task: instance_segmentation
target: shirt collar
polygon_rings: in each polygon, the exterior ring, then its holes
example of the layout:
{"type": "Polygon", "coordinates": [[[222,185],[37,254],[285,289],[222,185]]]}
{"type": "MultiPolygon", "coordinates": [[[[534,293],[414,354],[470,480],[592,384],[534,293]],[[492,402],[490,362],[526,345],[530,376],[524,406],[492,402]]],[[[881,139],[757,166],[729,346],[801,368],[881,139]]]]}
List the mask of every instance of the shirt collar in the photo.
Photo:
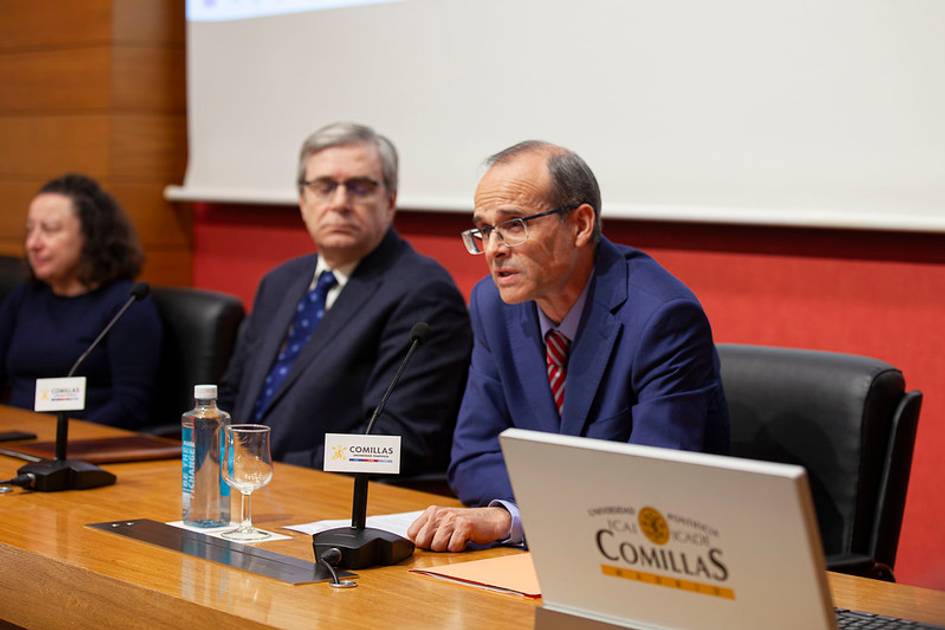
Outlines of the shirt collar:
{"type": "Polygon", "coordinates": [[[331,271],[335,276],[337,283],[335,289],[339,290],[344,287],[350,278],[360,261],[360,260],[333,268],[328,266],[323,257],[318,256],[316,267],[309,289],[314,288],[318,278],[323,271],[331,271]]]}
{"type": "Polygon", "coordinates": [[[560,323],[556,325],[541,309],[536,302],[535,307],[538,314],[542,338],[543,340],[550,330],[556,329],[569,339],[572,343],[575,340],[585,305],[588,291],[593,273],[592,271],[581,293],[571,308],[560,323]]]}

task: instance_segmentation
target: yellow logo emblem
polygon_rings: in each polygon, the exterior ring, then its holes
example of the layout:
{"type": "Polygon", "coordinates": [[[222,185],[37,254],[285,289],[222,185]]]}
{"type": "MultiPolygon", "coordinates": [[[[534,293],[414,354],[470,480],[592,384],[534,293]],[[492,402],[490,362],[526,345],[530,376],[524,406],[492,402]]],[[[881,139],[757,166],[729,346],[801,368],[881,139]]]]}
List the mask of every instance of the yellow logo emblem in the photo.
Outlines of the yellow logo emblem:
{"type": "Polygon", "coordinates": [[[654,508],[650,507],[644,507],[639,511],[638,521],[642,532],[651,542],[657,545],[662,545],[668,542],[670,534],[668,523],[660,512],[654,508]]]}
{"type": "Polygon", "coordinates": [[[332,460],[345,460],[345,447],[337,446],[333,446],[333,451],[332,460]]]}

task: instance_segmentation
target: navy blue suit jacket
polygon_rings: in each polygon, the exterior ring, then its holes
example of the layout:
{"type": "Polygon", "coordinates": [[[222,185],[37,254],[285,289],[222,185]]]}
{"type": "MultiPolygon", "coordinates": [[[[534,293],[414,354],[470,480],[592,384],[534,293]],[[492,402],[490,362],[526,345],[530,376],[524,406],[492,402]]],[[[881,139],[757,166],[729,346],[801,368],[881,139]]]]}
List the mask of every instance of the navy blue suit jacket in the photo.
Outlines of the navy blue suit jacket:
{"type": "MultiPolygon", "coordinates": [[[[452,433],[468,367],[471,335],[465,303],[448,273],[437,262],[418,254],[391,229],[374,251],[362,259],[296,361],[261,420],[271,427],[271,453],[276,460],[317,468],[323,465],[324,433],[360,433],[389,384],[409,345],[411,327],[420,320],[428,323],[432,330],[425,343],[419,347],[372,432],[402,435],[401,471],[404,475],[446,469],[452,433]]],[[[254,404],[293,317],[298,300],[309,288],[317,264],[315,254],[288,261],[264,277],[221,387],[220,406],[232,413],[234,422],[252,422],[254,404]]]]}
{"type": "Polygon", "coordinates": [[[506,428],[513,427],[687,450],[726,453],[729,449],[729,419],[719,374],[719,363],[707,318],[693,293],[649,256],[636,249],[616,245],[601,238],[582,318],[568,360],[563,414],[559,420],[547,382],[544,345],[534,302],[511,305],[503,303],[490,276],[475,286],[470,307],[474,333],[474,347],[468,381],[455,432],[449,475],[452,487],[466,505],[483,505],[494,499],[514,500],[497,435],[506,428]]]}

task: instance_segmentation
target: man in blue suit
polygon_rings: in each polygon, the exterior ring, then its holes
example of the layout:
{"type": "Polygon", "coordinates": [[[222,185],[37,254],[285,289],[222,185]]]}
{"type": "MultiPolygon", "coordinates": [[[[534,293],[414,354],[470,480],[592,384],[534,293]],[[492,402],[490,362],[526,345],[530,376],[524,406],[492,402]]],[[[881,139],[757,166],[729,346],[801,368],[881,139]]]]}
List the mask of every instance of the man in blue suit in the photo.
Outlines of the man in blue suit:
{"type": "Polygon", "coordinates": [[[374,433],[402,436],[401,473],[410,474],[445,470],[456,416],[468,367],[471,336],[466,307],[449,274],[436,262],[415,252],[392,228],[397,190],[397,153],[391,142],[365,126],[340,122],[318,130],[305,141],[300,154],[297,179],[301,217],[319,253],[290,260],[266,275],[260,284],[252,310],[221,386],[220,404],[239,422],[255,422],[270,425],[272,457],[285,462],[321,469],[323,461],[325,433],[363,433],[367,420],[388,386],[407,349],[413,324],[424,320],[432,330],[416,354],[375,425],[374,433]]]}
{"type": "Polygon", "coordinates": [[[468,508],[429,507],[411,526],[407,533],[420,547],[457,552],[469,543],[523,542],[523,532],[497,437],[506,428],[515,427],[679,449],[727,454],[729,447],[729,421],[709,322],[693,293],[645,253],[609,242],[600,232],[600,192],[593,173],[579,156],[561,147],[529,140],[492,156],[475,193],[474,228],[462,234],[469,253],[484,253],[491,274],[474,288],[471,305],[474,345],[468,380],[454,438],[449,474],[451,485],[468,508]]]}

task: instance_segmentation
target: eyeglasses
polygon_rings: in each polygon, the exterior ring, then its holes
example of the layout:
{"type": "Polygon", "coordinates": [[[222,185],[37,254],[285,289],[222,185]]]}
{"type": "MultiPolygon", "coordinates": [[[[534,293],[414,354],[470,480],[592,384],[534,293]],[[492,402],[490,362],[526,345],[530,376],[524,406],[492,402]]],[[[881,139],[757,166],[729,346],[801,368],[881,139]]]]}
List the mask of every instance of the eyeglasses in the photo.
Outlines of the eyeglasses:
{"type": "Polygon", "coordinates": [[[566,213],[574,210],[577,206],[572,207],[561,207],[504,221],[494,226],[486,225],[461,232],[461,237],[468,252],[474,255],[483,254],[492,234],[496,235],[500,242],[510,247],[514,247],[528,241],[527,222],[550,215],[566,213]]]}
{"type": "Polygon", "coordinates": [[[356,200],[363,200],[371,197],[382,184],[372,178],[364,177],[354,177],[340,182],[327,177],[323,177],[312,180],[303,181],[302,185],[310,191],[317,199],[324,200],[332,198],[339,187],[343,187],[346,193],[356,200]]]}

